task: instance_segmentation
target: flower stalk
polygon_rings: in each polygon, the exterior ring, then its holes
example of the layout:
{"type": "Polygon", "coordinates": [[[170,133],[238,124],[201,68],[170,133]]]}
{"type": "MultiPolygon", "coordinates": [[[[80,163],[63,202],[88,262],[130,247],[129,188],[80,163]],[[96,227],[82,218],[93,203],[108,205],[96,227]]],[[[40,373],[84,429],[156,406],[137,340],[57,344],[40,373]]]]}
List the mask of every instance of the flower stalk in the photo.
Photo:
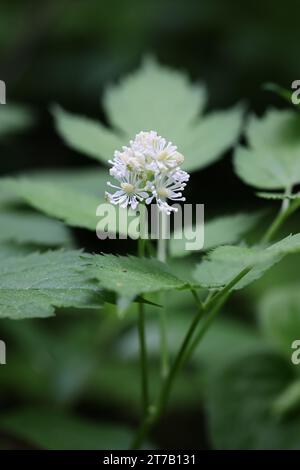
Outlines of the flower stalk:
{"type": "MultiPolygon", "coordinates": [[[[169,355],[168,351],[167,328],[167,323],[166,312],[164,308],[159,312],[160,320],[160,336],[161,358],[161,375],[163,379],[168,375],[169,367],[169,355]]],[[[157,259],[162,262],[165,263],[167,259],[167,241],[166,237],[167,225],[167,215],[163,212],[159,211],[159,222],[160,232],[158,241],[157,246],[157,259]]],[[[165,298],[164,293],[160,296],[165,298]]],[[[166,302],[162,302],[163,304],[166,302]]]]}

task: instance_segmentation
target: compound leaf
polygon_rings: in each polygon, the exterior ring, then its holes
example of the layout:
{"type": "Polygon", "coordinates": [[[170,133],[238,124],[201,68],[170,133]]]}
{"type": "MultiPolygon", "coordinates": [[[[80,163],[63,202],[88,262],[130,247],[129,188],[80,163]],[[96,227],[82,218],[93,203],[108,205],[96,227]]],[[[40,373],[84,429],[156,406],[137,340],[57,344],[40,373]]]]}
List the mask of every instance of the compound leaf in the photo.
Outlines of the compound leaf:
{"type": "Polygon", "coordinates": [[[21,319],[39,317],[48,317],[54,315],[54,307],[99,308],[103,303],[103,297],[100,290],[92,276],[86,272],[87,261],[81,251],[65,251],[59,250],[42,254],[36,253],[21,257],[9,257],[2,260],[0,268],[0,318],[21,319]]]}
{"type": "Polygon", "coordinates": [[[150,292],[156,292],[165,290],[180,289],[186,287],[187,283],[173,275],[170,268],[166,264],[153,259],[142,259],[131,256],[96,255],[91,258],[91,263],[90,272],[92,276],[97,278],[101,287],[115,292],[120,296],[126,298],[134,298],[140,294],[150,292]]]}
{"type": "Polygon", "coordinates": [[[183,168],[189,171],[195,171],[208,165],[215,161],[236,142],[240,134],[243,111],[241,107],[236,107],[228,111],[221,111],[202,116],[206,101],[206,91],[204,87],[198,84],[193,86],[186,76],[182,73],[160,65],[153,58],[143,61],[141,68],[124,79],[118,84],[108,87],[104,96],[104,103],[110,123],[115,127],[112,131],[95,121],[65,112],[58,107],[54,108],[54,114],[58,131],[64,139],[71,147],[105,163],[113,157],[113,153],[131,140],[138,132],[154,130],[177,145],[178,149],[185,157],[183,168]]]}
{"type": "Polygon", "coordinates": [[[69,146],[76,150],[104,163],[108,164],[108,160],[113,156],[114,151],[120,147],[125,142],[117,134],[105,127],[99,122],[83,116],[79,116],[65,111],[57,105],[53,109],[57,130],[69,146]]]}

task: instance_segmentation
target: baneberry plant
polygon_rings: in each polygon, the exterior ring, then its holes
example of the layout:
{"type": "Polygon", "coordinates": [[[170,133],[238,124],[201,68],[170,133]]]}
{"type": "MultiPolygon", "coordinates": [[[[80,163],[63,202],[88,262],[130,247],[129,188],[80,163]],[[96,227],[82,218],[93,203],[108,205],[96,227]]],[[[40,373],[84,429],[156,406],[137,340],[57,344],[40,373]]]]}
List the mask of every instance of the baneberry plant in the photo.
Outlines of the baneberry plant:
{"type": "MultiPolygon", "coordinates": [[[[87,118],[69,113],[56,106],[52,110],[58,132],[69,146],[106,166],[83,171],[45,172],[1,179],[0,192],[5,203],[0,215],[4,228],[0,235],[0,317],[12,319],[43,318],[53,316],[56,309],[69,308],[92,310],[103,309],[103,315],[115,314],[114,330],[119,333],[119,323],[133,320],[133,312],[137,308],[142,403],[140,423],[129,445],[136,450],[151,440],[151,432],[169,405],[176,380],[180,381],[184,366],[196,357],[199,344],[205,344],[205,335],[231,296],[260,278],[287,255],[300,252],[300,234],[286,234],[280,239],[279,234],[288,218],[300,207],[299,193],[295,189],[300,182],[300,120],[296,111],[269,110],[262,118],[250,117],[243,129],[244,110],[240,105],[230,110],[204,114],[206,91],[203,86],[190,84],[184,75],[159,65],[149,58],[136,73],[106,90],[104,104],[108,117],[109,127],[87,118]],[[237,143],[243,130],[247,142],[234,150],[234,169],[237,176],[257,191],[259,206],[264,198],[273,200],[281,205],[273,222],[266,226],[262,211],[227,215],[205,222],[205,243],[202,252],[192,253],[185,250],[183,240],[173,239],[168,242],[161,237],[158,242],[156,259],[150,240],[137,240],[137,255],[94,254],[76,249],[66,226],[97,230],[96,207],[105,200],[124,211],[138,209],[155,204],[164,218],[171,216],[175,209],[171,203],[184,201],[183,192],[189,180],[189,187],[196,183],[193,173],[213,163],[237,143]],[[183,296],[185,302],[194,302],[194,313],[174,341],[167,305],[174,291],[183,296]],[[154,353],[159,355],[162,363],[160,378],[154,394],[152,387],[153,372],[151,358],[154,353]],[[160,347],[150,348],[148,339],[155,317],[160,323],[160,347]],[[247,235],[257,224],[264,233],[250,243],[247,235]],[[20,213],[16,206],[25,204],[45,214],[20,213]],[[146,322],[147,310],[158,313],[146,322]],[[107,188],[108,175],[115,180],[108,182],[111,192],[107,188]],[[17,248],[7,242],[20,243],[17,248]]],[[[273,370],[274,386],[270,416],[266,414],[265,405],[258,407],[249,398],[250,412],[256,414],[257,421],[266,421],[258,433],[254,425],[248,428],[246,415],[240,412],[236,429],[241,429],[241,434],[224,432],[223,402],[228,401],[227,413],[236,420],[230,397],[243,401],[242,390],[232,377],[245,376],[244,365],[234,363],[220,368],[219,372],[223,385],[222,390],[214,380],[210,380],[208,406],[214,443],[217,447],[242,448],[253,438],[254,447],[262,447],[265,442],[286,443],[292,430],[284,428],[271,438],[268,434],[276,419],[295,407],[299,400],[299,382],[292,377],[283,377],[280,383],[276,383],[276,370],[281,368],[266,353],[260,365],[260,378],[265,370],[273,370]]],[[[272,291],[259,307],[263,332],[282,348],[280,315],[270,307],[275,297],[272,291]]],[[[34,429],[23,429],[22,424],[32,411],[2,419],[0,426],[37,441],[34,429]]],[[[237,354],[257,350],[262,346],[248,337],[237,348],[237,354]]],[[[85,424],[82,433],[89,436],[98,435],[94,428],[85,424]]],[[[254,351],[250,361],[253,381],[257,380],[254,351]]],[[[74,429],[73,421],[59,416],[58,421],[74,429]]],[[[49,440],[58,445],[54,435],[41,442],[46,448],[49,440]]],[[[278,302],[286,302],[285,290],[279,297],[278,302]]],[[[295,447],[295,439],[291,438],[287,447],[295,447]]],[[[292,301],[297,302],[298,297],[294,287],[292,301]]],[[[107,337],[114,339],[114,332],[108,329],[107,337]]],[[[82,436],[82,447],[90,445],[82,436]]],[[[126,367],[120,374],[126,380],[126,367]]],[[[237,340],[233,334],[229,344],[237,340]]],[[[269,391],[264,389],[267,400],[269,391]]]]}

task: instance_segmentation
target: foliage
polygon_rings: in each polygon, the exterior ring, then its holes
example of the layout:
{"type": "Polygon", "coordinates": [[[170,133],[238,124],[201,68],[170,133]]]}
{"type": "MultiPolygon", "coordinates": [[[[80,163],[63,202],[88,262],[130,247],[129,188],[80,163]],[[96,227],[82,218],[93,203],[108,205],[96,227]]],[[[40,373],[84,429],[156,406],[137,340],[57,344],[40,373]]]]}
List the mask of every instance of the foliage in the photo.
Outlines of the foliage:
{"type": "Polygon", "coordinates": [[[222,111],[211,113],[206,116],[199,116],[203,111],[206,100],[206,91],[203,86],[190,84],[186,76],[179,72],[161,66],[152,59],[147,59],[139,70],[125,79],[119,84],[108,88],[104,97],[104,103],[110,122],[115,129],[108,129],[98,122],[68,113],[57,107],[53,109],[56,122],[57,129],[68,145],[81,152],[106,164],[115,150],[120,148],[133,138],[135,134],[142,130],[146,131],[155,130],[166,138],[176,143],[180,152],[185,155],[184,169],[188,171],[195,171],[214,162],[235,143],[240,133],[242,110],[239,106],[229,111],[222,111]],[[214,138],[217,133],[219,138],[214,138]]]}
{"type": "MultiPolygon", "coordinates": [[[[241,180],[259,191],[260,203],[257,211],[235,212],[209,219],[205,226],[205,240],[202,252],[185,251],[185,243],[192,231],[201,230],[199,226],[190,227],[185,239],[176,239],[176,232],[169,244],[169,259],[164,263],[153,258],[153,244],[147,241],[140,256],[97,253],[88,244],[82,252],[82,232],[95,242],[96,236],[79,229],[95,232],[98,220],[95,209],[103,200],[109,171],[100,167],[29,170],[0,179],[0,313],[2,330],[12,343],[11,365],[1,374],[0,384],[5,400],[15,391],[17,407],[0,416],[0,432],[33,447],[51,449],[127,448],[136,432],[124,422],[143,421],[132,445],[137,448],[157,439],[152,430],[166,411],[194,415],[197,408],[206,414],[210,436],[209,446],[228,449],[299,448],[300,410],[299,374],[290,362],[291,344],[300,331],[299,311],[300,299],[296,280],[266,292],[258,302],[246,288],[289,255],[291,260],[300,250],[299,226],[294,225],[296,234],[279,233],[288,217],[299,208],[299,192],[292,192],[299,181],[300,120],[297,112],[271,109],[262,117],[250,116],[245,127],[246,144],[239,145],[234,152],[234,171],[241,180]],[[140,387],[140,348],[142,344],[142,378],[148,378],[150,403],[142,417],[139,403],[140,387]],[[279,214],[261,238],[266,211],[261,207],[270,201],[282,204],[279,214]],[[117,408],[118,424],[99,422],[98,415],[89,418],[94,409],[117,408]],[[209,327],[232,294],[240,301],[239,317],[231,315],[234,302],[225,307],[226,314],[209,327]],[[257,313],[257,325],[244,315],[243,310],[257,313]],[[49,327],[43,318],[57,315],[49,327]],[[157,372],[160,359],[163,378],[157,372]],[[23,359],[30,366],[24,371],[23,359]],[[91,403],[91,414],[84,406],[91,403]]],[[[139,69],[116,84],[107,86],[103,99],[108,124],[65,111],[58,104],[52,107],[56,129],[70,148],[104,164],[139,131],[153,129],[174,142],[185,157],[185,169],[193,173],[214,163],[236,144],[241,134],[244,109],[240,106],[224,111],[206,113],[207,91],[201,83],[191,84],[185,74],[160,65],[152,58],[147,58],[139,69]]],[[[32,125],[32,114],[18,108],[11,109],[0,117],[0,137],[32,125]]],[[[101,240],[100,251],[113,251],[101,240]]]]}
{"type": "Polygon", "coordinates": [[[10,257],[2,261],[0,272],[0,289],[1,293],[0,308],[0,317],[7,317],[13,319],[40,317],[48,317],[54,314],[54,307],[100,308],[103,302],[103,297],[101,291],[96,285],[91,275],[87,273],[85,268],[87,263],[80,251],[63,251],[59,250],[42,254],[36,253],[21,258],[17,257],[10,257]]]}
{"type": "Polygon", "coordinates": [[[300,182],[300,162],[298,157],[299,153],[300,143],[299,131],[300,125],[300,119],[299,114],[293,111],[289,111],[269,110],[264,117],[260,118],[252,116],[249,120],[246,129],[246,137],[249,145],[249,149],[241,145],[236,151],[234,161],[236,174],[246,183],[251,185],[257,188],[274,190],[279,189],[286,191],[290,191],[293,186],[300,182]]]}

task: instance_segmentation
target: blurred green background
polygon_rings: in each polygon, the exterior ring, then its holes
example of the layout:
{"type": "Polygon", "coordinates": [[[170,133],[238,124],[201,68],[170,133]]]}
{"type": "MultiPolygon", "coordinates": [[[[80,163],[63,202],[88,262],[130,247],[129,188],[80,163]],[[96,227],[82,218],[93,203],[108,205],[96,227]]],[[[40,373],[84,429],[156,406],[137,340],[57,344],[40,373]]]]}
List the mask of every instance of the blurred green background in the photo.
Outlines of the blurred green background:
{"type": "MultiPolygon", "coordinates": [[[[271,105],[282,107],[289,106],[274,94],[263,90],[263,83],[276,82],[288,88],[299,72],[298,58],[300,6],[298,0],[241,2],[237,0],[172,0],[132,1],[66,0],[30,1],[2,0],[0,10],[0,78],[7,84],[7,102],[25,104],[34,112],[35,122],[28,130],[0,140],[0,175],[40,168],[85,167],[94,163],[64,145],[55,131],[48,107],[55,101],[69,110],[106,120],[100,102],[104,87],[138,66],[145,55],[154,54],[161,63],[186,71],[193,80],[203,82],[209,90],[209,109],[227,107],[242,101],[253,111],[261,113],[271,105]]],[[[74,446],[76,427],[72,421],[61,422],[62,435],[55,436],[55,412],[80,416],[97,426],[97,439],[89,426],[78,431],[84,437],[77,446],[97,448],[100,444],[108,448],[125,446],[138,421],[140,392],[138,359],[136,354],[135,307],[124,320],[117,318],[113,307],[108,307],[103,313],[62,312],[54,319],[16,322],[0,321],[0,336],[8,345],[8,364],[0,368],[0,414],[26,406],[27,412],[8,423],[0,419],[0,448],[55,448],[65,440],[65,447],[74,446]]],[[[293,282],[297,292],[299,280],[299,257],[293,257],[274,269],[262,280],[234,297],[225,309],[223,317],[211,330],[192,363],[178,381],[168,413],[150,439],[151,446],[165,448],[272,448],[300,447],[298,400],[293,401],[283,418],[267,411],[298,373],[290,364],[286,344],[300,332],[300,327],[288,329],[279,324],[269,339],[260,320],[259,307],[264,291],[293,282]],[[230,386],[240,378],[241,382],[231,391],[230,386]],[[285,343],[279,334],[285,330],[285,343]]],[[[224,159],[193,176],[193,186],[188,189],[189,202],[204,202],[208,216],[272,206],[256,198],[252,189],[246,186],[233,174],[229,153],[224,159]]],[[[187,294],[177,294],[170,301],[168,318],[171,349],[178,347],[183,330],[195,311],[187,294]]],[[[134,252],[134,243],[120,242],[101,246],[93,233],[77,229],[72,231],[73,244],[91,251],[134,252]]],[[[157,321],[149,312],[149,344],[153,353],[152,388],[157,386],[157,321]]],[[[283,235],[300,229],[297,215],[283,231],[283,235]]],[[[300,313],[299,302],[294,299],[290,308],[300,313]]],[[[283,291],[283,297],[293,297],[283,291]]]]}

